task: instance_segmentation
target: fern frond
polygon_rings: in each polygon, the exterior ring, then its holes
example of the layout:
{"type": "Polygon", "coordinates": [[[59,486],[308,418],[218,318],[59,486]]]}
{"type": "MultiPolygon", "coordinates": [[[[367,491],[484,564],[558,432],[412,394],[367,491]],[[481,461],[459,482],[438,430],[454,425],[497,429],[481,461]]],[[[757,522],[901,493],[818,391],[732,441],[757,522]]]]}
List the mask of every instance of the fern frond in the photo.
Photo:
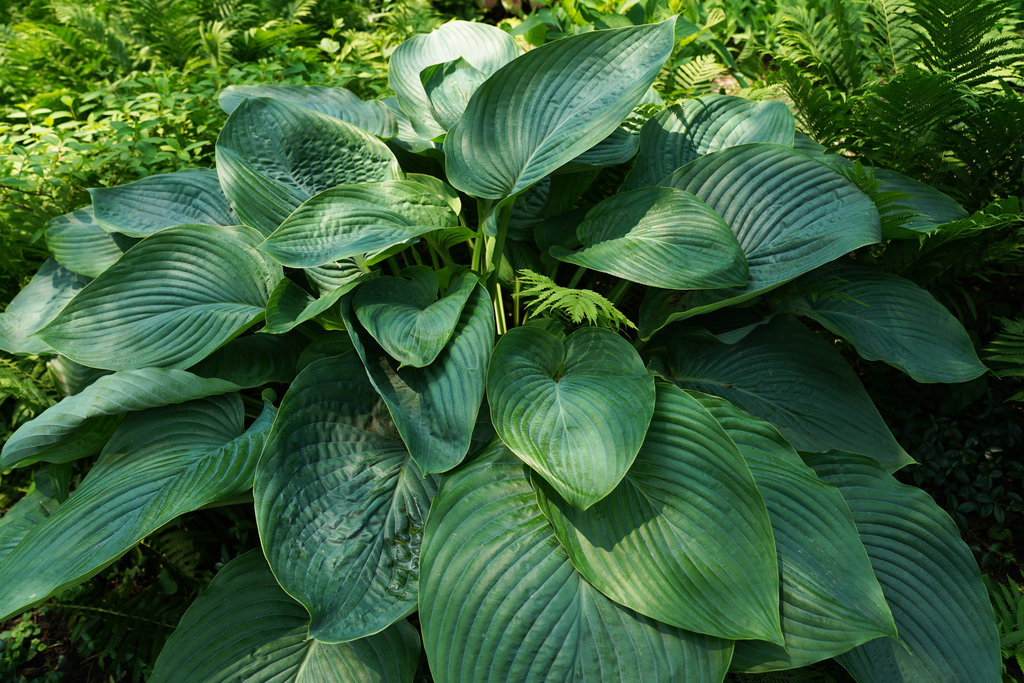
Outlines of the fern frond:
{"type": "Polygon", "coordinates": [[[897,73],[902,66],[912,62],[915,48],[915,36],[910,15],[914,12],[911,0],[869,0],[869,4],[864,16],[864,23],[877,38],[878,56],[878,65],[882,71],[891,75],[897,73]]]}
{"type": "Polygon", "coordinates": [[[566,319],[577,325],[584,323],[608,328],[617,331],[624,326],[635,329],[635,325],[606,298],[591,290],[562,287],[549,278],[530,270],[518,270],[518,277],[523,288],[517,295],[521,298],[533,298],[528,305],[531,314],[535,317],[547,312],[566,319]]]}
{"type": "Polygon", "coordinates": [[[728,73],[726,67],[717,61],[716,56],[709,54],[703,54],[675,67],[665,77],[659,84],[659,88],[673,99],[680,97],[704,94],[710,89],[710,85],[714,80],[728,73]]]}
{"type": "Polygon", "coordinates": [[[1014,659],[1020,667],[1024,670],[1024,586],[1017,584],[1013,579],[1008,577],[1006,584],[996,583],[985,575],[985,584],[996,615],[1003,659],[1014,659]]]}

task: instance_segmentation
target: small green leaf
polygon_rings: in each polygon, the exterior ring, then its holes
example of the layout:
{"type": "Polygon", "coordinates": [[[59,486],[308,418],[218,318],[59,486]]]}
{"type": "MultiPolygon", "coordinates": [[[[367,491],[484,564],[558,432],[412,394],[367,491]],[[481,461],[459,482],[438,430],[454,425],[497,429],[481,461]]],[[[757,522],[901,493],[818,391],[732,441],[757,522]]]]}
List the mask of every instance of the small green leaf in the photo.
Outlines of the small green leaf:
{"type": "Polygon", "coordinates": [[[362,278],[356,278],[326,295],[315,298],[291,280],[284,278],[269,296],[266,313],[266,324],[261,331],[267,334],[278,334],[287,332],[303,322],[325,314],[339,301],[341,297],[358,285],[362,278]]]}
{"type": "Polygon", "coordinates": [[[352,306],[358,320],[388,354],[400,362],[399,368],[406,366],[424,367],[432,363],[444,348],[454,331],[462,310],[478,281],[474,274],[466,272],[457,276],[443,297],[438,298],[439,283],[433,270],[425,267],[411,269],[416,275],[411,279],[384,277],[368,282],[359,288],[352,299],[352,306]]]}
{"type": "Polygon", "coordinates": [[[686,290],[744,286],[748,273],[745,256],[735,236],[717,213],[690,193],[672,188],[651,187],[613,195],[592,208],[576,231],[583,248],[572,253],[554,247],[551,254],[559,259],[649,286],[686,290]]]}
{"type": "Polygon", "coordinates": [[[680,630],[636,613],[606,598],[576,572],[541,512],[526,469],[497,441],[480,457],[443,478],[441,489],[433,504],[424,537],[420,591],[420,615],[424,644],[432,675],[439,683],[548,680],[581,683],[591,681],[723,681],[732,649],[732,642],[680,630]]]}
{"type": "Polygon", "coordinates": [[[346,642],[377,633],[415,609],[421,534],[437,484],[436,477],[421,477],[353,349],[344,355],[315,361],[299,374],[282,401],[280,412],[257,469],[254,490],[257,522],[264,551],[279,582],[311,614],[310,637],[323,642],[346,642]]]}
{"type": "Polygon", "coordinates": [[[382,102],[376,100],[364,101],[346,88],[304,85],[277,85],[262,84],[258,85],[232,85],[222,90],[219,96],[219,105],[230,115],[244,100],[257,97],[273,99],[302,106],[325,115],[340,119],[360,128],[373,135],[383,138],[393,137],[397,132],[397,123],[390,109],[382,102]]]}
{"type": "Polygon", "coordinates": [[[393,154],[384,143],[356,126],[298,105],[272,99],[259,97],[244,100],[234,109],[221,131],[216,144],[217,168],[223,190],[242,221],[269,235],[301,204],[315,195],[338,185],[399,179],[403,174],[393,154]]]}
{"type": "Polygon", "coordinates": [[[295,210],[258,248],[285,265],[293,267],[311,267],[350,257],[376,254],[396,245],[407,243],[426,233],[458,226],[458,218],[444,198],[424,185],[410,180],[391,180],[334,187],[311,198],[295,210]]]}
{"type": "Polygon", "coordinates": [[[150,176],[129,184],[112,187],[90,189],[95,220],[107,230],[135,237],[145,237],[165,228],[185,224],[224,225],[237,225],[239,221],[222,192],[216,171],[203,169],[191,169],[150,176]]]}
{"type": "Polygon", "coordinates": [[[85,365],[116,370],[154,366],[187,368],[262,318],[268,296],[282,276],[281,267],[252,249],[262,238],[258,232],[250,228],[185,225],[163,230],[137,244],[85,288],[38,335],[61,353],[85,365]]]}
{"type": "Polygon", "coordinates": [[[672,19],[656,24],[586,33],[549,43],[518,57],[488,78],[476,91],[459,121],[447,134],[444,144],[447,174],[453,187],[480,198],[503,199],[517,194],[611,135],[644,95],[672,50],[674,23],[672,19]]]}
{"type": "Polygon", "coordinates": [[[607,329],[582,327],[563,339],[537,327],[522,327],[509,330],[497,343],[487,374],[487,393],[494,429],[513,452],[538,472],[570,503],[584,510],[600,500],[615,488],[635,459],[654,410],[654,380],[630,343],[607,329]]]}
{"type": "Polygon", "coordinates": [[[429,100],[434,120],[445,131],[451,128],[462,115],[473,93],[486,80],[487,74],[477,69],[465,59],[461,58],[427,67],[420,74],[424,90],[429,100]]]}
{"type": "Polygon", "coordinates": [[[252,683],[312,683],[318,681],[342,681],[356,683],[412,683],[419,659],[420,645],[416,630],[406,622],[401,622],[377,635],[344,644],[327,644],[305,637],[309,618],[304,609],[280,588],[260,552],[255,549],[227,563],[187,611],[161,651],[149,682],[154,683],[176,683],[180,681],[202,681],[206,683],[225,683],[242,680],[252,683]]]}
{"type": "Polygon", "coordinates": [[[901,484],[869,458],[840,452],[804,457],[824,481],[838,488],[849,506],[898,628],[900,642],[887,638],[872,641],[836,658],[859,680],[910,683],[914,681],[973,681],[995,683],[1002,680],[999,643],[993,610],[973,556],[950,517],[922,490],[901,484]]]}
{"type": "Polygon", "coordinates": [[[699,403],[674,386],[659,383],[655,411],[639,454],[620,484],[609,495],[584,512],[566,503],[546,486],[536,485],[540,505],[576,569],[592,584],[614,600],[652,618],[688,630],[731,639],[761,639],[780,643],[778,576],[775,547],[767,511],[743,458],[724,430],[699,403]]]}

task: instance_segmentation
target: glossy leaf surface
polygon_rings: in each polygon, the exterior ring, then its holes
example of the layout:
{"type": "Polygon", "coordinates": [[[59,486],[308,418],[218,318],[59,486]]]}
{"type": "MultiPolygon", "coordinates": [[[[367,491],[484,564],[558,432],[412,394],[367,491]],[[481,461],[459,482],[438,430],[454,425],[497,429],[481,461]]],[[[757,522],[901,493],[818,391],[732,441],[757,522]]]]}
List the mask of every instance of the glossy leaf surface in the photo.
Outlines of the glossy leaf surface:
{"type": "Polygon", "coordinates": [[[539,327],[518,327],[506,332],[496,345],[487,376],[487,393],[494,429],[510,449],[548,481],[562,497],[579,508],[587,508],[613,490],[630,467],[642,443],[654,409],[654,380],[631,345],[613,332],[599,328],[580,328],[563,339],[539,327]]]}
{"type": "Polygon", "coordinates": [[[324,681],[342,681],[354,683],[410,683],[418,662],[420,647],[417,632],[408,623],[402,622],[375,636],[345,644],[327,644],[305,638],[309,615],[278,586],[262,554],[255,549],[227,563],[186,612],[178,626],[168,639],[154,667],[151,683],[174,683],[193,680],[214,683],[243,680],[255,683],[318,683],[324,681]]]}
{"type": "Polygon", "coordinates": [[[735,236],[717,213],[691,194],[672,188],[651,187],[613,195],[590,210],[576,231],[582,246],[578,251],[551,250],[558,259],[646,285],[671,289],[708,289],[744,286],[748,273],[745,256],[735,236]]]}
{"type": "Polygon", "coordinates": [[[421,536],[430,502],[437,488],[435,477],[422,478],[353,350],[342,356],[318,360],[303,370],[290,387],[257,470],[254,491],[257,521],[264,551],[280,584],[311,613],[310,636],[324,642],[344,642],[377,633],[415,609],[421,536]]]}
{"type": "Polygon", "coordinates": [[[586,33],[549,43],[522,55],[491,76],[476,92],[458,123],[449,131],[444,144],[448,180],[460,190],[477,197],[500,199],[515,195],[609,136],[646,92],[672,49],[674,23],[670,20],[658,24],[586,33]]]}
{"type": "Polygon", "coordinates": [[[837,658],[858,680],[908,682],[925,680],[995,682],[1002,680],[999,644],[992,607],[973,556],[952,520],[925,492],[899,483],[870,459],[846,453],[834,452],[806,458],[824,481],[838,487],[848,504],[892,612],[904,647],[890,638],[875,640],[837,658]]]}
{"type": "Polygon", "coordinates": [[[115,370],[148,367],[186,367],[198,361],[263,317],[268,295],[283,275],[280,267],[251,248],[261,240],[258,232],[250,228],[191,225],[165,229],[139,243],[85,287],[39,335],[61,353],[85,365],[115,370]]]}
{"type": "Polygon", "coordinates": [[[733,646],[729,641],[693,634],[647,618],[606,598],[576,572],[540,510],[525,467],[497,441],[480,458],[446,476],[430,514],[424,540],[420,594],[420,615],[425,647],[433,676],[440,682],[509,681],[539,680],[576,682],[606,680],[655,681],[722,681],[733,646]]]}

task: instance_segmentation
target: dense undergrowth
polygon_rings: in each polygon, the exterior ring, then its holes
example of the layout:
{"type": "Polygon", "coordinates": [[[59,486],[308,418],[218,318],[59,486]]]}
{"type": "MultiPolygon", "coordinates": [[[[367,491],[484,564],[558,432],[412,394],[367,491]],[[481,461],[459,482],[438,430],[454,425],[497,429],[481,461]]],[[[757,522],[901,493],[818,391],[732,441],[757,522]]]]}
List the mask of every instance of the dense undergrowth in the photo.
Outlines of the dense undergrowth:
{"type": "MultiPolygon", "coordinates": [[[[806,138],[804,153],[835,153],[835,164],[880,207],[883,235],[914,236],[856,250],[855,263],[900,275],[932,292],[962,323],[991,372],[963,384],[917,384],[885,364],[861,360],[851,345],[831,336],[851,363],[901,446],[921,464],[900,471],[900,480],[924,488],[952,516],[992,585],[1008,677],[1020,677],[1024,599],[1019,589],[1024,533],[1022,399],[1024,371],[1021,201],[1024,197],[1024,11],[1021,2],[939,0],[850,2],[633,2],[496,3],[486,14],[471,3],[364,3],[326,0],[287,3],[147,0],[129,5],[34,1],[27,4],[0,3],[0,259],[4,264],[0,301],[9,302],[48,256],[47,237],[60,226],[49,221],[89,203],[88,188],[119,186],[150,175],[214,164],[216,139],[227,118],[217,97],[228,85],[277,84],[344,86],[366,100],[390,95],[386,65],[398,44],[451,18],[487,18],[528,48],[592,30],[636,25],[678,14],[671,53],[654,83],[667,103],[716,91],[789,103],[806,138]],[[940,189],[962,206],[907,204],[916,186],[901,185],[877,169],[891,169],[940,189]]],[[[161,528],[91,580],[61,593],[21,619],[1,625],[0,678],[35,680],[140,680],[150,674],[160,648],[185,610],[223,565],[259,543],[251,501],[187,513],[161,528]]],[[[614,315],[643,324],[639,293],[602,274],[563,267],[557,284],[531,272],[521,279],[524,318],[531,285],[551,312],[562,319],[628,330],[614,315]]],[[[77,381],[74,368],[31,355],[0,355],[0,411],[6,436],[56,402],[77,381]]],[[[60,501],[81,482],[93,459],[0,474],[0,511],[34,490],[60,501]]],[[[628,165],[597,172],[578,204],[592,203],[625,179],[628,165]]],[[[808,680],[844,680],[842,669],[816,666],[804,671],[808,680]]],[[[635,110],[634,133],[660,105],[635,110]]],[[[259,408],[259,392],[242,393],[248,413],[259,408]]],[[[437,172],[438,166],[428,158],[417,171],[437,172]]],[[[544,268],[525,257],[515,268],[544,268]]]]}

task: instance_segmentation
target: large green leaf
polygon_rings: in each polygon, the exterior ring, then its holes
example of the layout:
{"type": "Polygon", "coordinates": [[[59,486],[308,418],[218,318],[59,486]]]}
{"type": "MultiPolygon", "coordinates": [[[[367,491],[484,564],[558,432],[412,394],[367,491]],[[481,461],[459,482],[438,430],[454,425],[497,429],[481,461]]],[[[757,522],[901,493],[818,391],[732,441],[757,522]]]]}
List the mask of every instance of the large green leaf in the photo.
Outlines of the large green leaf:
{"type": "Polygon", "coordinates": [[[183,224],[234,225],[240,223],[222,192],[216,171],[203,169],[190,169],[155,175],[121,186],[90,189],[95,220],[107,230],[126,234],[133,237],[145,237],[165,228],[183,224]]]}
{"type": "Polygon", "coordinates": [[[525,53],[499,70],[477,89],[458,123],[448,133],[444,143],[447,176],[454,187],[476,197],[500,199],[515,195],[595,145],[611,134],[646,92],[672,50],[674,21],[668,20],[658,24],[591,32],[558,40],[525,53]]]}
{"type": "Polygon", "coordinates": [[[154,366],[187,368],[262,318],[269,294],[282,276],[281,267],[253,249],[262,236],[253,228],[185,225],[160,231],[136,245],[85,288],[38,335],[61,353],[85,365],[116,370],[154,366]]]}
{"type": "Polygon", "coordinates": [[[269,383],[290,383],[295,376],[300,355],[309,342],[309,338],[299,333],[267,335],[248,335],[234,339],[191,367],[189,371],[201,377],[223,379],[245,388],[253,387],[269,383]]]}
{"type": "Polygon", "coordinates": [[[352,307],[358,320],[388,354],[400,362],[399,368],[406,366],[425,367],[434,361],[448,342],[459,320],[461,312],[478,281],[474,274],[466,272],[456,277],[444,295],[439,298],[439,282],[434,271],[424,266],[406,270],[411,279],[384,277],[368,282],[359,288],[352,300],[352,307]]]}
{"type": "Polygon", "coordinates": [[[870,459],[846,453],[834,452],[805,458],[823,480],[837,487],[846,499],[896,622],[901,643],[891,639],[875,640],[837,658],[861,682],[898,683],[921,681],[948,681],[997,682],[1001,680],[1000,648],[993,610],[973,556],[950,517],[923,491],[897,482],[870,459]]]}
{"type": "Polygon", "coordinates": [[[13,354],[42,354],[54,352],[48,343],[33,335],[52,321],[74,296],[89,282],[87,278],[69,271],[51,258],[45,262],[26,287],[15,296],[0,315],[0,350],[13,354]]]}
{"type": "Polygon", "coordinates": [[[425,648],[433,677],[439,682],[514,681],[722,681],[733,649],[731,642],[687,632],[642,616],[606,598],[576,572],[540,510],[525,467],[496,441],[482,457],[446,476],[433,504],[424,537],[420,591],[420,616],[425,648]]]}
{"type": "Polygon", "coordinates": [[[145,368],[118,372],[101,377],[79,393],[65,398],[16,430],[5,443],[0,458],[0,467],[23,466],[37,461],[64,462],[92,454],[80,452],[80,442],[84,431],[111,422],[108,418],[135,411],[177,403],[240,390],[241,386],[225,380],[201,378],[190,372],[173,369],[145,368]]]}
{"type": "Polygon", "coordinates": [[[316,361],[303,370],[289,389],[257,470],[253,494],[262,545],[276,577],[286,591],[304,605],[311,615],[309,637],[326,642],[345,642],[376,633],[415,609],[421,536],[431,499],[436,491],[436,477],[421,477],[354,350],[345,355],[316,361]]]}
{"type": "Polygon", "coordinates": [[[560,499],[546,484],[536,484],[540,505],[576,569],[593,585],[619,603],[657,620],[688,630],[731,639],[762,639],[780,643],[778,573],[771,527],[765,505],[739,450],[716,420],[695,400],[673,385],[658,384],[656,409],[641,450],[619,486],[585,512],[560,499]]]}
{"type": "Polygon", "coordinates": [[[725,343],[709,335],[680,331],[660,336],[651,348],[652,368],[681,386],[719,396],[775,426],[790,443],[799,450],[819,452],[839,447],[870,456],[892,471],[913,461],[895,440],[855,374],[838,352],[819,336],[788,316],[778,316],[734,343],[725,343]]]}
{"type": "Polygon", "coordinates": [[[260,552],[255,549],[226,564],[206,589],[189,608],[167,641],[154,667],[149,683],[176,683],[180,681],[272,683],[323,683],[329,681],[352,683],[411,683],[416,670],[420,648],[418,635],[411,625],[403,621],[377,635],[345,644],[327,644],[305,638],[309,617],[302,607],[281,590],[260,552]]]}
{"type": "Polygon", "coordinates": [[[750,278],[744,288],[679,293],[651,290],[641,309],[640,332],[645,337],[671,321],[741,302],[836,259],[850,251],[880,240],[880,220],[873,202],[850,181],[828,167],[788,147],[772,144],[748,144],[705,155],[676,171],[660,184],[692,192],[724,218],[747,257],[750,278]]]}
{"type": "Polygon", "coordinates": [[[793,117],[784,103],[776,101],[753,102],[740,97],[721,95],[708,95],[703,97],[688,99],[665,109],[647,121],[640,131],[640,152],[625,182],[626,189],[656,185],[675,170],[704,155],[743,144],[761,142],[793,146],[795,125],[793,117]]]}
{"type": "Polygon", "coordinates": [[[907,279],[872,268],[848,263],[832,263],[816,270],[800,279],[784,296],[782,305],[795,314],[809,317],[854,345],[861,356],[868,360],[882,360],[905,372],[918,382],[963,382],[977,377],[985,372],[966,330],[932,295],[907,279]]]}
{"type": "Polygon", "coordinates": [[[0,618],[4,619],[67,587],[86,580],[164,524],[182,514],[220,499],[240,494],[252,486],[254,469],[275,412],[268,403],[259,419],[243,434],[243,403],[236,393],[138,413],[127,418],[105,447],[99,459],[70,497],[45,521],[31,530],[0,564],[0,618]]]}
{"type": "Polygon", "coordinates": [[[649,187],[613,195],[592,208],[576,231],[583,248],[573,253],[554,247],[551,254],[559,259],[649,286],[683,290],[740,287],[746,284],[748,272],[745,256],[735,236],[717,213],[690,193],[673,188],[649,187]]]}
{"type": "Polygon", "coordinates": [[[539,473],[571,504],[585,509],[608,494],[617,485],[636,458],[655,407],[654,380],[629,342],[610,331],[602,328],[580,328],[564,339],[539,327],[520,327],[503,334],[494,350],[487,376],[487,393],[494,429],[511,450],[539,473]]]}
{"type": "Polygon", "coordinates": [[[495,328],[493,307],[483,285],[477,284],[467,300],[451,338],[433,363],[422,368],[408,366],[400,367],[360,324],[352,310],[351,296],[342,298],[342,314],[353,343],[361,358],[371,381],[382,397],[413,459],[423,473],[443,472],[457,465],[467,454],[485,390],[485,375],[494,343],[495,328]]]}
{"type": "Polygon", "coordinates": [[[416,132],[423,138],[432,139],[444,133],[448,129],[434,118],[432,104],[421,75],[428,67],[462,59],[468,67],[478,71],[485,79],[522,52],[513,38],[507,33],[487,24],[451,20],[428,34],[415,35],[398,46],[391,55],[388,70],[389,85],[396,94],[398,104],[409,118],[416,132]]]}
{"type": "Polygon", "coordinates": [[[232,85],[222,90],[219,96],[219,103],[222,109],[230,115],[244,100],[257,97],[274,99],[303,106],[314,111],[343,120],[378,137],[389,138],[397,134],[397,123],[391,110],[382,102],[376,100],[364,101],[346,88],[304,85],[259,84],[255,85],[232,85]]]}
{"type": "Polygon", "coordinates": [[[87,207],[62,216],[55,217],[48,222],[46,229],[46,244],[56,260],[69,271],[91,278],[97,276],[116,261],[134,241],[122,235],[107,232],[94,218],[92,207],[87,207]]]}
{"type": "Polygon", "coordinates": [[[709,411],[739,447],[766,504],[776,544],[781,588],[780,607],[785,647],[762,641],[738,641],[731,668],[735,670],[757,672],[800,667],[835,656],[876,637],[896,634],[896,629],[852,517],[839,491],[821,481],[773,426],[742,411],[723,399],[696,392],[687,392],[709,411]]]}
{"type": "Polygon", "coordinates": [[[310,197],[338,185],[387,180],[401,178],[401,170],[393,154],[384,143],[356,126],[301,106],[273,99],[258,97],[244,100],[234,109],[221,131],[216,144],[217,167],[221,185],[233,208],[245,223],[267,234],[273,231],[297,208],[310,197]]]}
{"type": "Polygon", "coordinates": [[[458,226],[458,218],[445,199],[426,186],[410,180],[392,180],[334,187],[311,198],[296,210],[258,248],[285,265],[295,267],[314,267],[344,258],[378,253],[390,247],[411,241],[428,232],[458,226]]]}

